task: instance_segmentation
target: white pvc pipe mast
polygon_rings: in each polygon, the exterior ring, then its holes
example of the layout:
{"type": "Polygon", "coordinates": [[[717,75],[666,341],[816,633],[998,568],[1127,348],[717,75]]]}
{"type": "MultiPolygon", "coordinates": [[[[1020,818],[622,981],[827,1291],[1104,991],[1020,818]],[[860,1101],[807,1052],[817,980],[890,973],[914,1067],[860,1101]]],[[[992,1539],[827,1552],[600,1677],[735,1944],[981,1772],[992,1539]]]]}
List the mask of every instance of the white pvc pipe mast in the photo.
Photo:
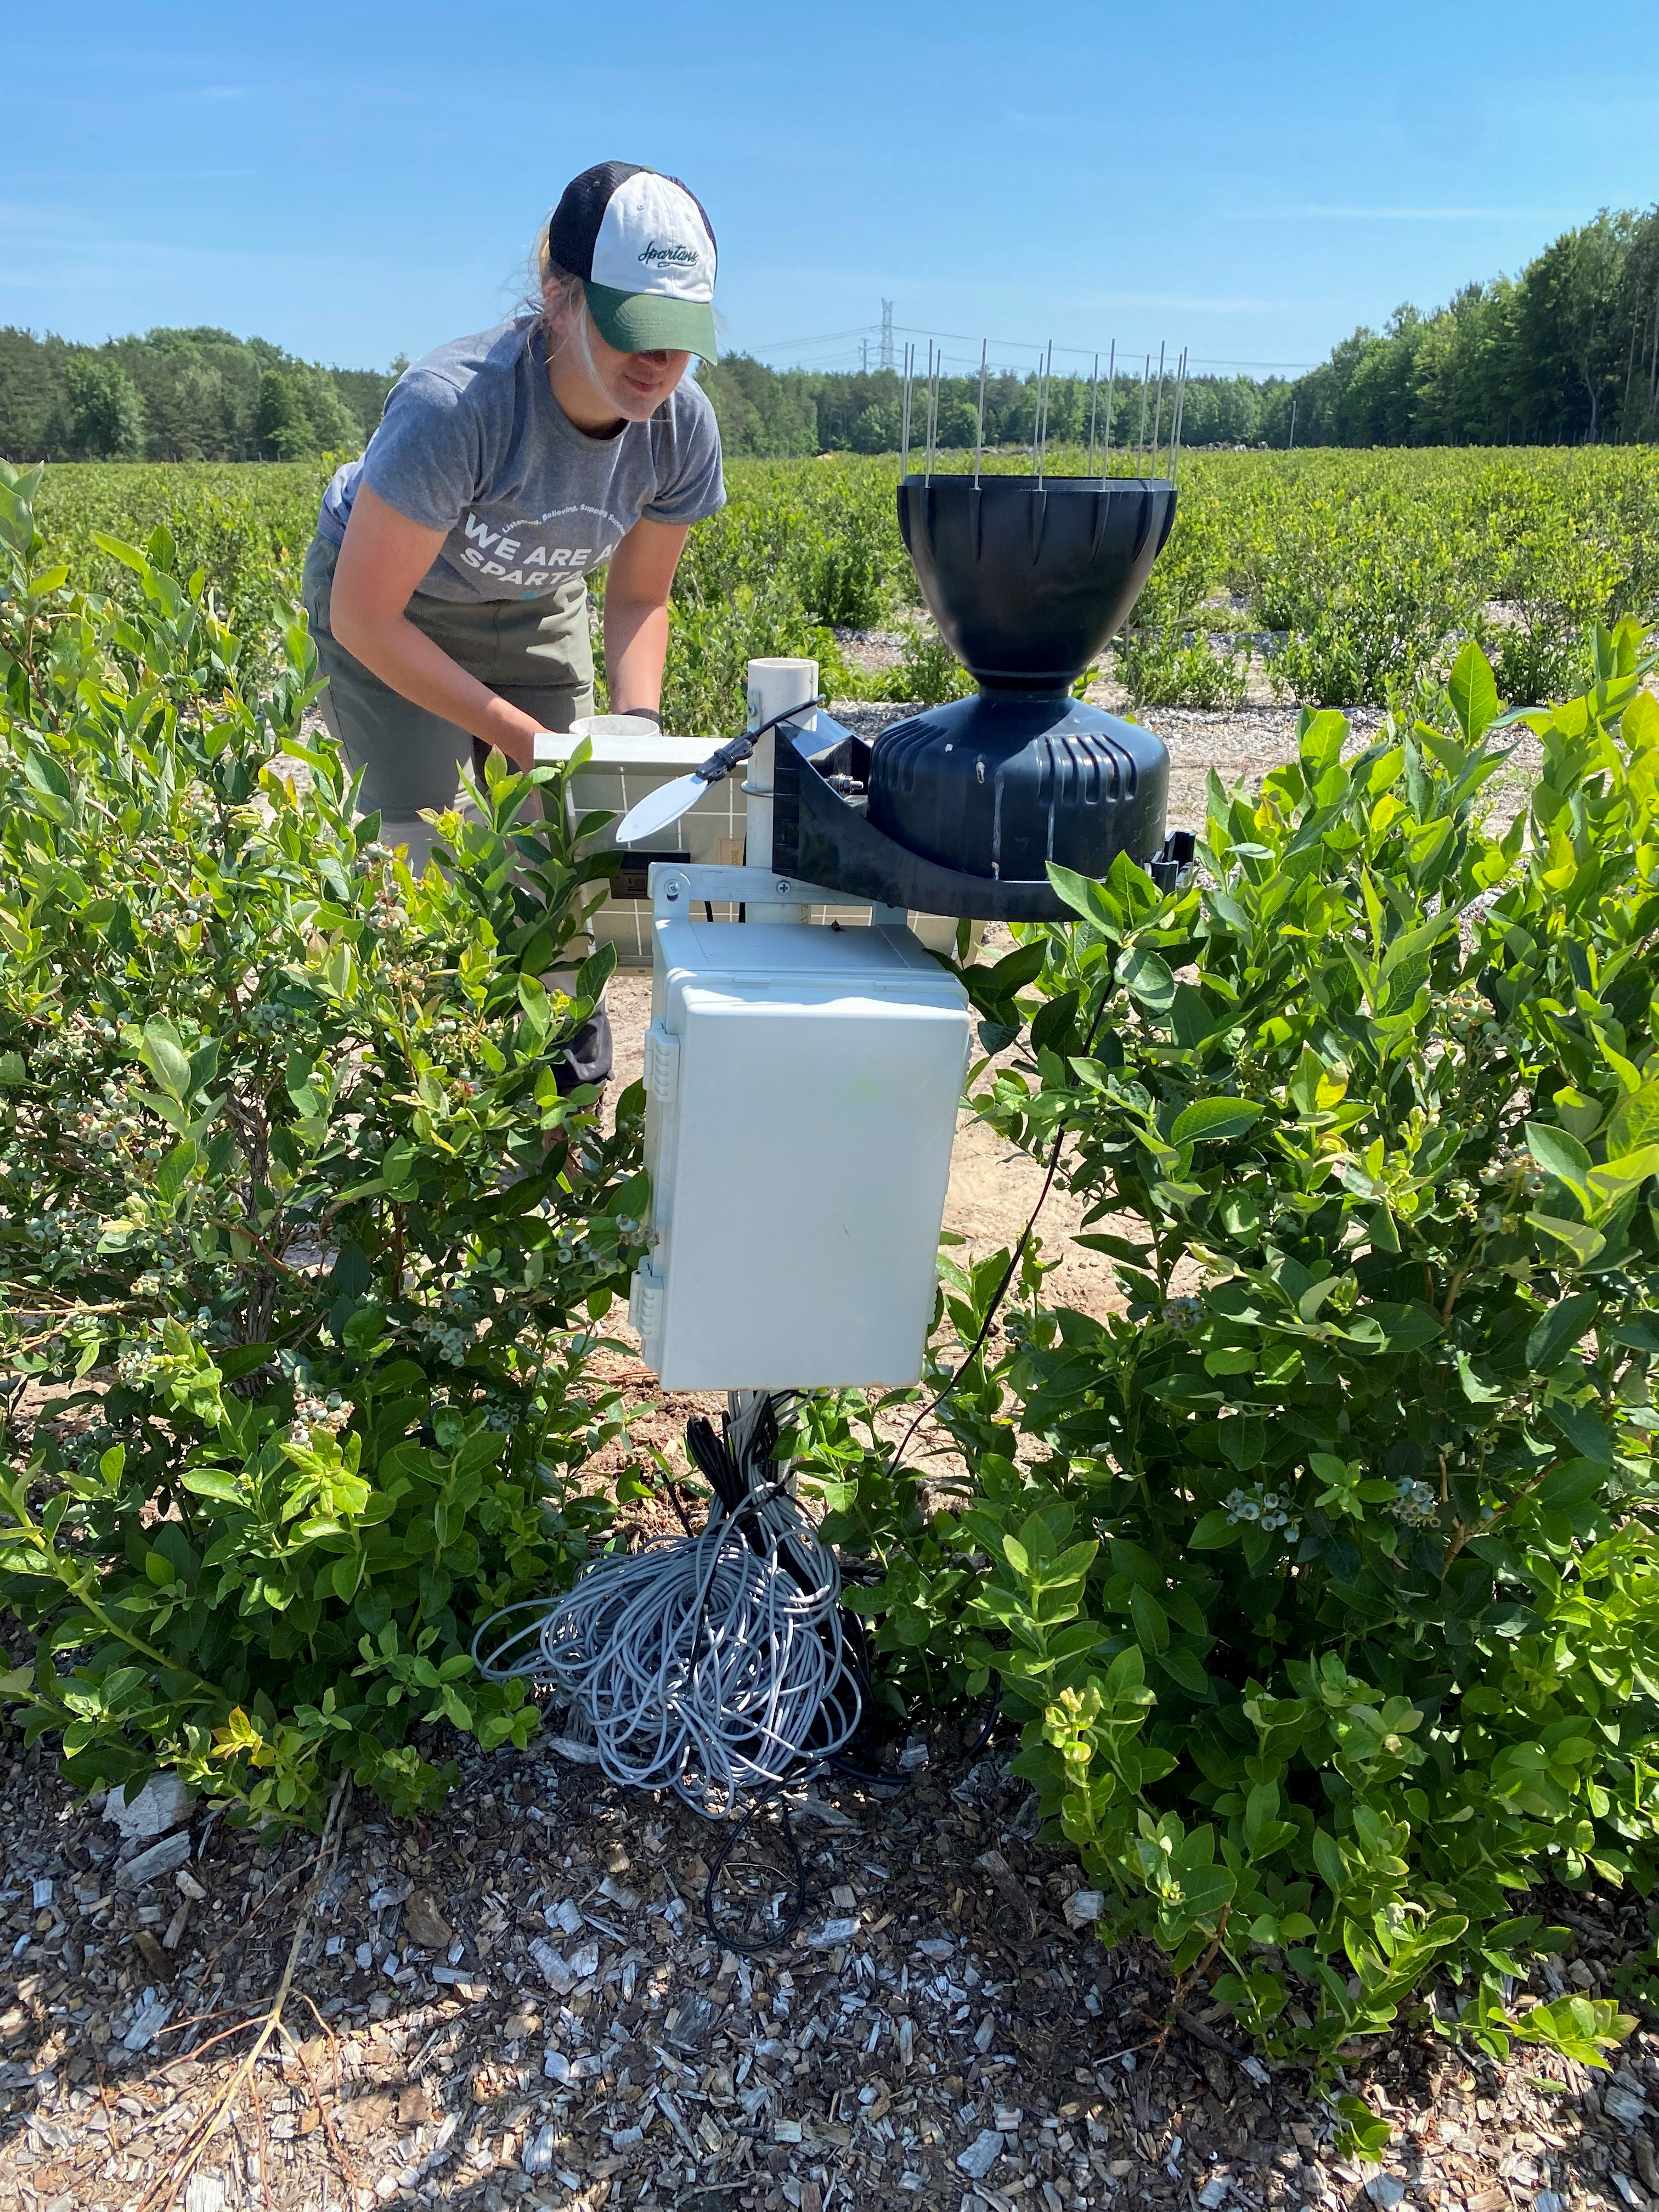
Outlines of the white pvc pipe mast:
{"type": "MultiPolygon", "coordinates": [[[[751,659],[747,666],[748,729],[817,697],[819,665],[814,659],[751,659]]],[[[769,729],[758,740],[749,763],[744,788],[747,794],[745,862],[750,867],[769,869],[772,866],[775,732],[769,729]]],[[[761,906],[750,901],[746,910],[753,922],[802,919],[803,910],[797,905],[761,906]]],[[[801,724],[809,730],[816,728],[816,710],[800,715],[801,724]]]]}

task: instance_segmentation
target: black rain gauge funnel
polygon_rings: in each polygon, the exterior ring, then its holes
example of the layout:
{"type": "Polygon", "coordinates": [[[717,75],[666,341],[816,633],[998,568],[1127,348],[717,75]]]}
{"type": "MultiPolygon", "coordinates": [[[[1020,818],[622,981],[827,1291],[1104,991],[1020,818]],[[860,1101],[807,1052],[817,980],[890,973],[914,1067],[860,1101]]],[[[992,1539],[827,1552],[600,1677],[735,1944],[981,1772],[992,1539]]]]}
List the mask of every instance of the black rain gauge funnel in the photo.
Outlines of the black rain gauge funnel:
{"type": "Polygon", "coordinates": [[[807,878],[890,905],[988,920],[1057,919],[1066,912],[1046,879],[1050,860],[1092,878],[1104,875],[1120,852],[1162,872],[1169,754],[1152,732],[1071,696],[1073,684],[1131,611],[1175,520],[1176,485],[1164,478],[950,476],[907,475],[897,487],[898,522],[924,597],[943,635],[979,683],[978,694],[921,713],[883,732],[868,748],[844,732],[828,751],[805,738],[779,747],[774,860],[807,878]],[[867,811],[849,792],[867,782],[867,811]]]}

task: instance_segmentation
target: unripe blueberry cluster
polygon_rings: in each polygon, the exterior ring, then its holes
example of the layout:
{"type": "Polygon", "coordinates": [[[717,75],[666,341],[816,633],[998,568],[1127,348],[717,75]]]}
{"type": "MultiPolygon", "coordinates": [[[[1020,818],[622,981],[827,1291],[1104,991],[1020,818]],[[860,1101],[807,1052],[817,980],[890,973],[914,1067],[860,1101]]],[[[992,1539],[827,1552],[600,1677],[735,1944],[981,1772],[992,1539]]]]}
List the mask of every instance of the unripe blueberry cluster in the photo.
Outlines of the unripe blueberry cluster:
{"type": "Polygon", "coordinates": [[[1234,1488],[1224,1501],[1224,1508],[1230,1522],[1255,1524],[1269,1532],[1283,1529],[1288,1541],[1294,1542],[1299,1539],[1299,1525],[1292,1517],[1295,1510],[1293,1498],[1258,1484],[1234,1488]]]}

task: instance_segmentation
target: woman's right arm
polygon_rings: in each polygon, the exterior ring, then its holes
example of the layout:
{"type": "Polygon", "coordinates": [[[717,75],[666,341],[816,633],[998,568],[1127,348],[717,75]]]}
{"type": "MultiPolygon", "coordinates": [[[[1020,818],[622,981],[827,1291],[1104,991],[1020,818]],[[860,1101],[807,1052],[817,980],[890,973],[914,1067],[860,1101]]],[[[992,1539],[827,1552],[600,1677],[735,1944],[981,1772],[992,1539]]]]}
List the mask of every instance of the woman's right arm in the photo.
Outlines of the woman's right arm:
{"type": "Polygon", "coordinates": [[[533,738],[541,726],[533,718],[501,699],[409,621],[406,611],[410,597],[442,550],[447,533],[412,522],[360,483],[334,570],[329,623],[337,641],[398,694],[501,750],[521,769],[533,766],[533,738]]]}

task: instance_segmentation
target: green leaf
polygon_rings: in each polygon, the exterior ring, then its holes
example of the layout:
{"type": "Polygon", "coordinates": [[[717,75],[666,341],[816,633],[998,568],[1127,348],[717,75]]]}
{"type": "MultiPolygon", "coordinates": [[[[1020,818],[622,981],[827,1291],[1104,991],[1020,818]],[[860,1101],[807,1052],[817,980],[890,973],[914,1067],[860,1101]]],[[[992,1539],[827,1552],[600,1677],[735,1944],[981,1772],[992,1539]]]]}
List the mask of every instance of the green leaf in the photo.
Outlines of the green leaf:
{"type": "Polygon", "coordinates": [[[409,1141],[401,1139],[387,1147],[381,1162],[382,1176],[386,1188],[396,1195],[402,1195],[416,1181],[416,1149],[409,1141]]]}
{"type": "Polygon", "coordinates": [[[187,1103],[190,1094],[191,1060],[172,1024],[160,1018],[151,1018],[145,1024],[138,1057],[163,1090],[179,1103],[187,1103]]]}
{"type": "Polygon", "coordinates": [[[1051,861],[1046,866],[1051,885],[1063,901],[1084,920],[1093,922],[1115,933],[1129,918],[1109,886],[1051,861]]]}
{"type": "Polygon", "coordinates": [[[95,528],[91,533],[94,544],[101,550],[143,577],[149,574],[150,564],[145,556],[126,542],[95,528]]]}
{"type": "Polygon", "coordinates": [[[1219,1141],[1244,1133],[1260,1119],[1265,1109],[1255,1102],[1230,1097],[1214,1097],[1194,1101],[1182,1110],[1170,1127],[1170,1141],[1178,1146],[1194,1142],[1219,1141]]]}
{"type": "Polygon", "coordinates": [[[1544,1408],[1548,1418],[1582,1457],[1611,1467],[1613,1458],[1613,1442],[1605,1425],[1590,1407],[1552,1401],[1544,1408]]]}
{"type": "Polygon", "coordinates": [[[1517,2040],[1549,2046],[1571,2061],[1607,2070],[1609,2063],[1604,2054],[1628,2038],[1638,2024],[1635,2017],[1620,2013],[1616,2001],[1574,1996],[1532,2008],[1511,2024],[1517,2040]]]}
{"type": "Polygon", "coordinates": [[[1362,2100],[1351,2094],[1341,2094],[1332,2101],[1340,2122],[1336,2140],[1338,2149],[1371,2163],[1381,2162],[1392,2136],[1389,2123],[1373,2113],[1362,2100]]]}
{"type": "Polygon", "coordinates": [[[1144,1650],[1161,1654],[1167,1650],[1170,1640],[1169,1620],[1162,1605],[1138,1583],[1130,1590],[1129,1608],[1138,1641],[1144,1650]]]}
{"type": "Polygon", "coordinates": [[[1223,1455],[1237,1472],[1246,1473],[1260,1464],[1265,1454],[1267,1432],[1266,1425],[1257,1414],[1246,1413],[1237,1418],[1221,1421],[1215,1432],[1223,1455]]]}
{"type": "Polygon", "coordinates": [[[1475,744],[1498,715],[1500,706],[1493,672],[1480,646],[1472,640],[1462,647],[1447,682],[1448,693],[1464,737],[1470,744],[1475,744]]]}
{"type": "Polygon", "coordinates": [[[1120,977],[1124,985],[1141,1004],[1154,1012],[1167,1012],[1173,1002],[1176,987],[1174,977],[1168,965],[1155,951],[1138,947],[1127,953],[1120,967],[1120,977]]]}
{"type": "Polygon", "coordinates": [[[1600,1495],[1607,1478],[1606,1463],[1578,1457],[1551,1470],[1539,1485],[1536,1494],[1541,1508],[1552,1513],[1572,1513],[1600,1495]]]}
{"type": "Polygon", "coordinates": [[[345,1239],[341,1242],[329,1279],[330,1288],[337,1297],[354,1300],[361,1298],[369,1288],[373,1279],[368,1257],[354,1240],[345,1239]]]}
{"type": "Polygon", "coordinates": [[[1206,1698],[1210,1695],[1211,1686],[1208,1675],[1197,1655],[1188,1647],[1172,1644],[1168,1649],[1157,1655],[1155,1662],[1179,1686],[1194,1697],[1206,1698]]]}
{"type": "Polygon", "coordinates": [[[1607,1148],[1610,1160],[1634,1152],[1659,1141],[1659,1081],[1650,1081],[1620,1097],[1607,1127],[1607,1148]]]}
{"type": "Polygon", "coordinates": [[[1381,1331],[1386,1349],[1395,1353],[1422,1349],[1443,1333],[1443,1324],[1437,1316],[1423,1304],[1399,1304],[1385,1303],[1362,1305],[1355,1319],[1374,1322],[1381,1331]]]}
{"type": "Polygon", "coordinates": [[[1346,1878],[1340,1848],[1335,1839],[1324,1829],[1316,1829],[1312,1842],[1312,1853],[1320,1877],[1334,1895],[1340,1895],[1344,1888],[1346,1878]]]}
{"type": "Polygon", "coordinates": [[[1187,1537],[1188,1549],[1199,1551],[1220,1549],[1237,1541],[1240,1527],[1221,1509],[1213,1509],[1202,1515],[1187,1537]]]}
{"type": "Polygon", "coordinates": [[[187,1139],[173,1147],[157,1171],[155,1186],[157,1194],[163,1204],[169,1206],[176,1200],[197,1161],[197,1147],[194,1141],[187,1139]]]}
{"type": "Polygon", "coordinates": [[[246,1480],[216,1466],[185,1468],[179,1478],[185,1488],[194,1494],[231,1504],[246,1505],[248,1502],[246,1480]]]}
{"type": "Polygon", "coordinates": [[[1575,1264],[1588,1268],[1603,1250],[1606,1240],[1600,1232],[1583,1224],[1536,1212],[1528,1212],[1525,1219],[1546,1236],[1566,1247],[1575,1264]]]}
{"type": "Polygon", "coordinates": [[[1569,1296],[1549,1309],[1528,1335],[1525,1351],[1527,1366],[1534,1372],[1546,1372],[1556,1366],[1565,1351],[1583,1336],[1596,1313],[1601,1301],[1595,1291],[1581,1291],[1569,1296]]]}
{"type": "Polygon", "coordinates": [[[1584,1147],[1565,1130],[1528,1121],[1526,1126],[1528,1147],[1534,1160],[1548,1173],[1582,1196],[1587,1193],[1593,1163],[1584,1147]]]}

